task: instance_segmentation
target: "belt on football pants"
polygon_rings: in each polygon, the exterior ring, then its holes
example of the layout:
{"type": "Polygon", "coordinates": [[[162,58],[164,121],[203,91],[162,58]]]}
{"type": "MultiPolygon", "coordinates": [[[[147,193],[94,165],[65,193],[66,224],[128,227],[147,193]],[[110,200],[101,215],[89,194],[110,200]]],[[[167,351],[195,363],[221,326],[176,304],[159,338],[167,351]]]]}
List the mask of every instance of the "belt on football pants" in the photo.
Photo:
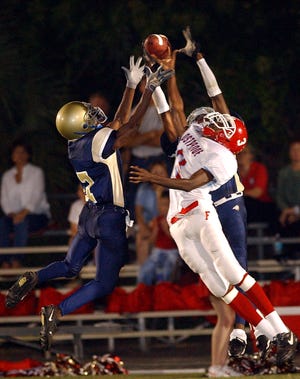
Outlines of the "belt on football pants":
{"type": "Polygon", "coordinates": [[[218,200],[213,203],[215,207],[216,207],[236,198],[243,196],[243,192],[237,192],[222,198],[218,200]]]}
{"type": "Polygon", "coordinates": [[[179,220],[186,214],[198,206],[198,201],[195,201],[188,206],[184,208],[182,208],[180,212],[175,215],[177,216],[172,217],[170,222],[173,224],[179,220]]]}

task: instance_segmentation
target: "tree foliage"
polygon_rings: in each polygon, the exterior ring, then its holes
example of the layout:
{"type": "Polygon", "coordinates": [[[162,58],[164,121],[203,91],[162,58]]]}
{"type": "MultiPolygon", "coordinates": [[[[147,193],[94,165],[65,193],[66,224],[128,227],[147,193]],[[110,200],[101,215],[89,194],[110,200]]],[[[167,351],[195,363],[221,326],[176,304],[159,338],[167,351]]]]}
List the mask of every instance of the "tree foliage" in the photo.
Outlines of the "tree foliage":
{"type": "MultiPolygon", "coordinates": [[[[271,166],[280,165],[284,162],[288,139],[297,134],[299,119],[299,9],[298,2],[290,0],[283,2],[222,0],[210,1],[188,1],[171,0],[146,2],[141,0],[84,2],[76,0],[11,0],[2,2],[0,18],[0,72],[1,132],[0,145],[3,158],[0,167],[2,172],[8,165],[8,148],[13,139],[22,135],[33,141],[34,161],[46,169],[50,191],[69,190],[74,183],[74,178],[66,158],[66,144],[55,130],[55,116],[61,105],[70,100],[87,100],[89,93],[99,90],[106,95],[115,111],[121,98],[125,83],[125,77],[120,67],[128,65],[129,55],[141,55],[141,42],[150,33],[162,33],[168,36],[174,48],[182,47],[185,42],[181,33],[186,25],[190,25],[194,37],[201,43],[208,62],[214,70],[230,108],[242,115],[248,126],[251,141],[263,152],[263,157],[271,166]],[[274,162],[275,153],[278,159],[274,162]]],[[[178,56],[177,75],[187,112],[200,105],[210,104],[194,61],[184,56],[178,56]]]]}

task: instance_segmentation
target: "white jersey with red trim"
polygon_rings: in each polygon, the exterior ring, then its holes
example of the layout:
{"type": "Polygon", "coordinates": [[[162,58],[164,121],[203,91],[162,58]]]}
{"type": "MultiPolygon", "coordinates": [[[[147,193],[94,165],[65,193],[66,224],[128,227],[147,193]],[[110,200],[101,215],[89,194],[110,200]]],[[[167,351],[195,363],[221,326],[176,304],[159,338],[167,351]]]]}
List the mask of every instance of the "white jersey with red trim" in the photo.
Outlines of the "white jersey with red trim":
{"type": "Polygon", "coordinates": [[[235,155],[231,153],[228,149],[216,142],[207,138],[201,136],[201,130],[196,124],[190,126],[188,130],[183,134],[178,144],[176,154],[173,170],[171,176],[173,178],[183,178],[187,179],[201,168],[206,170],[212,174],[214,180],[189,192],[178,190],[170,189],[170,205],[167,219],[170,223],[171,218],[183,209],[187,207],[196,200],[203,202],[205,200],[211,202],[211,195],[208,193],[217,189],[232,178],[237,172],[237,163],[235,155]]]}
{"type": "Polygon", "coordinates": [[[237,173],[237,164],[235,156],[225,147],[209,139],[202,137],[196,125],[192,125],[181,138],[178,144],[172,176],[174,178],[183,178],[187,179],[202,168],[210,172],[214,179],[205,185],[188,192],[181,190],[170,190],[170,205],[167,219],[170,227],[170,232],[177,245],[181,257],[194,272],[198,273],[212,294],[218,297],[224,296],[230,287],[230,284],[236,285],[242,281],[246,273],[236,259],[224,234],[216,209],[213,204],[210,192],[217,189],[232,178],[237,173]]]}

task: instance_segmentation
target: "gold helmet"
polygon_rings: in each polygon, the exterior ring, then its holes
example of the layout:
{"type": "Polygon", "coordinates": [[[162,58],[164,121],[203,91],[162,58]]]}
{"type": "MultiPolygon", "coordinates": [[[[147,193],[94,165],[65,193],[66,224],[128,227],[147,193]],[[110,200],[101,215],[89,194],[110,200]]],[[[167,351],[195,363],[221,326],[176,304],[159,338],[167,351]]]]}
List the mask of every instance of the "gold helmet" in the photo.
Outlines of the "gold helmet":
{"type": "Polygon", "coordinates": [[[61,107],[57,114],[56,119],[56,126],[59,133],[65,138],[69,140],[72,140],[80,138],[84,135],[98,128],[102,127],[101,123],[104,123],[107,119],[107,117],[100,107],[94,107],[88,103],[77,101],[73,101],[68,103],[61,107]]]}

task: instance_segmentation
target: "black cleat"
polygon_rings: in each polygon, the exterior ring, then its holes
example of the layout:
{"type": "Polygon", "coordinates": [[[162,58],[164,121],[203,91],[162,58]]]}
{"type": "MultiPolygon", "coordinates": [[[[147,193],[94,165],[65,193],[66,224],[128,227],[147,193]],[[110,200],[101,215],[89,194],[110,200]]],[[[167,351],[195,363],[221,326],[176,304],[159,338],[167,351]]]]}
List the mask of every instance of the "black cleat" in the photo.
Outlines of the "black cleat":
{"type": "Polygon", "coordinates": [[[8,291],[5,302],[7,308],[12,308],[16,306],[19,302],[23,300],[28,293],[35,287],[38,281],[37,273],[33,272],[25,272],[25,273],[18,278],[18,279],[8,291]]]}
{"type": "Polygon", "coordinates": [[[40,342],[41,346],[44,351],[49,351],[51,346],[53,336],[57,330],[58,319],[59,309],[54,305],[50,305],[41,308],[41,324],[42,324],[40,332],[40,342]]]}
{"type": "Polygon", "coordinates": [[[229,346],[228,351],[228,355],[232,357],[241,357],[245,352],[247,345],[247,336],[244,330],[242,329],[233,329],[233,330],[230,336],[229,346]]]}
{"type": "Polygon", "coordinates": [[[256,345],[260,353],[260,356],[261,360],[265,360],[271,348],[272,347],[271,342],[265,335],[261,335],[257,337],[256,345]]]}
{"type": "Polygon", "coordinates": [[[229,348],[228,352],[229,356],[234,357],[241,357],[245,352],[246,348],[246,344],[244,340],[237,338],[233,338],[229,343],[229,348]]]}
{"type": "Polygon", "coordinates": [[[277,365],[279,368],[283,366],[287,363],[290,365],[292,364],[297,350],[297,344],[298,340],[295,334],[291,331],[290,331],[286,333],[281,333],[276,335],[275,339],[277,346],[277,355],[276,359],[277,365]]]}

